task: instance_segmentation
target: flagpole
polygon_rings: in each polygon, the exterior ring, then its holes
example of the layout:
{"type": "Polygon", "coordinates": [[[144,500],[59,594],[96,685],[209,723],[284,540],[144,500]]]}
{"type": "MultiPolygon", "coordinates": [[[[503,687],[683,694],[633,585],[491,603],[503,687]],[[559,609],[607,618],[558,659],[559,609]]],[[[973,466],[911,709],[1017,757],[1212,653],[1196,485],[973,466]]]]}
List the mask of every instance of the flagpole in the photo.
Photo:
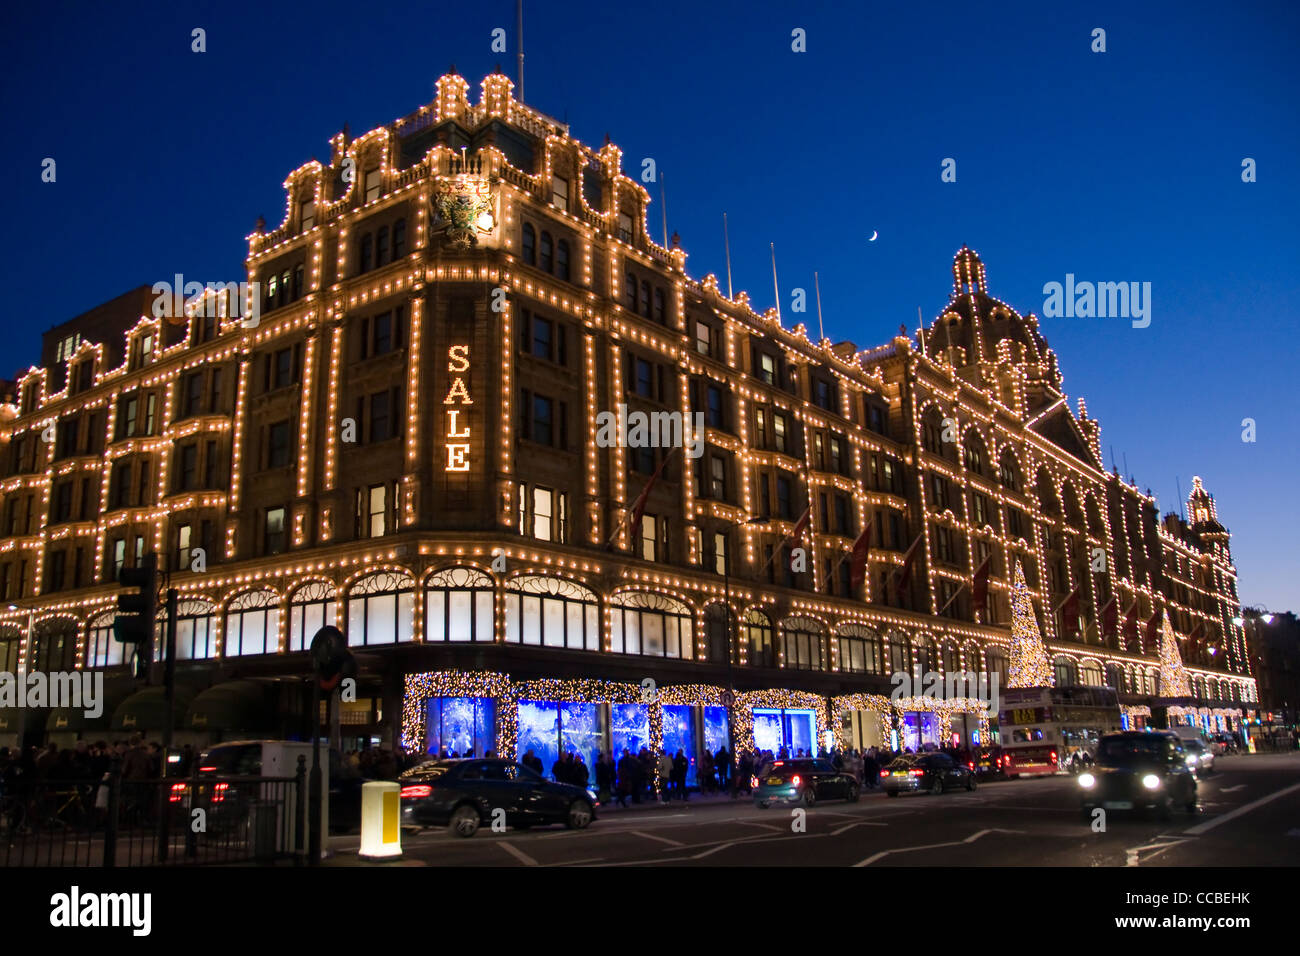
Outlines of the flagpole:
{"type": "Polygon", "coordinates": [[[659,175],[661,190],[661,205],[663,228],[663,248],[669,249],[668,240],[666,209],[666,185],[665,187],[666,175],[660,170],[659,175]]]}
{"type": "Polygon", "coordinates": [[[728,291],[728,299],[733,299],[731,261],[730,257],[729,242],[729,235],[727,213],[723,212],[724,236],[724,248],[726,260],[728,291]]]}
{"type": "Polygon", "coordinates": [[[770,243],[773,278],[775,300],[778,322],[781,322],[781,315],[780,300],[774,249],[774,243],[770,243]]]}
{"type": "Polygon", "coordinates": [[[814,275],[819,327],[819,343],[825,339],[822,312],[822,308],[820,298],[819,279],[818,272],[815,270],[814,275]]]}

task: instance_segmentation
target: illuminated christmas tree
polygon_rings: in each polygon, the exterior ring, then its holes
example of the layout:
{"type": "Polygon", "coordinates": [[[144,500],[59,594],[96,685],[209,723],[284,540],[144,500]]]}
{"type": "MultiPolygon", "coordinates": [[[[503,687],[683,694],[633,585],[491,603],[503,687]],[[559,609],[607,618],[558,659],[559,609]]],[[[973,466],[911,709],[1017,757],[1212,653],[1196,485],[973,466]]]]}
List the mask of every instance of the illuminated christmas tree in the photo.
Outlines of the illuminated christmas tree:
{"type": "Polygon", "coordinates": [[[1159,682],[1160,696],[1165,698],[1186,697],[1191,695],[1188,680],[1167,609],[1163,615],[1163,632],[1160,649],[1161,664],[1159,674],[1159,682]]]}
{"type": "Polygon", "coordinates": [[[1029,592],[1020,563],[1015,561],[1011,600],[1013,616],[1011,649],[1008,678],[1008,686],[1012,688],[1053,686],[1054,682],[1053,670],[1040,633],[1029,592]]]}

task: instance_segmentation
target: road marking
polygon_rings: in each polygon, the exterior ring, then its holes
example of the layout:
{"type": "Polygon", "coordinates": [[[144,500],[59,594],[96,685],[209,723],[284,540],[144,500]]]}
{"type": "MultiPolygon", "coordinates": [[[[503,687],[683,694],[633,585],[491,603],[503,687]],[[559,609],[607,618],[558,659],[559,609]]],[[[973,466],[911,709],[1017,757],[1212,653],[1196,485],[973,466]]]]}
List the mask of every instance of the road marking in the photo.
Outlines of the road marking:
{"type": "Polygon", "coordinates": [[[605,858],[585,858],[577,860],[569,860],[545,865],[550,867],[573,866],[592,863],[603,862],[605,858]]]}
{"type": "Polygon", "coordinates": [[[683,842],[652,834],[639,830],[628,830],[629,834],[637,835],[648,839],[658,841],[673,846],[681,847],[685,845],[683,842]]]}
{"type": "Polygon", "coordinates": [[[1143,850],[1151,850],[1155,851],[1148,856],[1148,861],[1168,849],[1187,841],[1180,839],[1173,839],[1168,842],[1149,844],[1132,848],[1126,848],[1126,867],[1140,867],[1140,855],[1143,850]]]}
{"type": "Polygon", "coordinates": [[[851,823],[832,831],[829,835],[837,836],[855,827],[862,826],[872,826],[885,827],[889,825],[881,822],[869,821],[858,821],[860,822],[851,823]]]}
{"type": "Polygon", "coordinates": [[[762,828],[774,832],[785,832],[783,828],[775,826],[770,824],[751,821],[734,821],[738,825],[750,826],[762,828]]]}
{"type": "Polygon", "coordinates": [[[506,841],[498,841],[498,845],[509,853],[526,866],[535,866],[539,865],[537,860],[526,854],[506,841]]]}
{"type": "Polygon", "coordinates": [[[1025,831],[995,828],[981,830],[961,841],[949,841],[941,843],[891,849],[879,852],[854,865],[855,868],[865,867],[878,860],[895,853],[901,853],[968,844],[972,843],[990,833],[996,833],[1019,834],[1025,831]]]}
{"type": "Polygon", "coordinates": [[[1240,784],[1232,787],[1224,788],[1219,791],[1222,793],[1230,793],[1239,790],[1243,789],[1248,785],[1244,784],[1240,784]]]}
{"type": "Polygon", "coordinates": [[[1188,829],[1184,832],[1189,835],[1197,835],[1208,831],[1239,816],[1243,815],[1278,798],[1300,790],[1300,783],[1298,783],[1252,802],[1227,813],[1188,829]]]}

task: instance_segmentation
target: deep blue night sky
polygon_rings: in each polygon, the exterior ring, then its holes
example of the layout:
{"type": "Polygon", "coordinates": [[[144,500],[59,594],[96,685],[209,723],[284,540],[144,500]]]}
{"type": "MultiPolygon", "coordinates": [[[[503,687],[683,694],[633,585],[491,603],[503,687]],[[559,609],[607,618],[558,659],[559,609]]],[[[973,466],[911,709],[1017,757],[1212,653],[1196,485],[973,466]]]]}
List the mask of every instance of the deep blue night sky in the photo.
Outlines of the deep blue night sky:
{"type": "MultiPolygon", "coordinates": [[[[1230,528],[1245,602],[1295,608],[1297,570],[1295,344],[1300,288],[1297,177],[1300,7],[1295,4],[1149,3],[1052,4],[546,3],[530,0],[525,14],[526,100],[598,147],[608,131],[633,175],[652,156],[666,176],[669,230],[681,233],[691,275],[725,274],[720,215],[729,213],[734,281],[762,311],[773,303],[768,243],[775,242],[787,325],[791,290],[820,276],[827,335],[871,347],[947,303],[952,253],[965,242],[985,259],[991,294],[1041,316],[1046,281],[1082,280],[1152,282],[1152,324],[1136,330],[1127,319],[1043,319],[1042,329],[1059,355],[1067,392],[1103,422],[1102,445],[1170,510],[1198,473],[1218,499],[1220,519],[1230,528]],[[1090,52],[1092,28],[1107,30],[1107,53],[1090,52]],[[943,158],[957,160],[957,183],[939,181],[943,158]],[[1258,161],[1258,182],[1241,182],[1242,158],[1258,161]],[[807,53],[791,52],[793,28],[807,30],[807,53]],[[1257,443],[1240,440],[1244,417],[1257,421],[1257,443]]],[[[261,213],[273,228],[284,216],[284,175],[311,157],[328,158],[327,140],[347,122],[355,136],[430,101],[433,81],[453,62],[474,90],[497,63],[515,76],[513,1],[450,4],[179,2],[163,4],[24,4],[6,13],[0,104],[7,125],[0,258],[7,268],[0,376],[36,361],[41,331],[132,287],[182,274],[203,281],[241,279],[246,236],[261,213]],[[491,30],[509,31],[509,53],[490,52],[491,30]],[[208,53],[190,52],[192,28],[206,28],[208,53]],[[57,183],[40,182],[43,158],[57,160],[57,183]]],[[[661,232],[658,202],[649,213],[653,234],[661,232]]]]}

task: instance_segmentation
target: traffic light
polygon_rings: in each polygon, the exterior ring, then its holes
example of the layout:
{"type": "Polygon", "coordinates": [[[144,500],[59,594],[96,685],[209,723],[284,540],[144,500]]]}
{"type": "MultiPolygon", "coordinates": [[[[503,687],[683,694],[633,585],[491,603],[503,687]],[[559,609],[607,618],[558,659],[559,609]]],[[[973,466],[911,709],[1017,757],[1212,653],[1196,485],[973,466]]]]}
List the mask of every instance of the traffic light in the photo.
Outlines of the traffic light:
{"type": "Polygon", "coordinates": [[[134,587],[140,589],[135,593],[126,592],[118,595],[117,602],[118,612],[114,620],[113,631],[115,639],[125,644],[135,644],[137,662],[136,667],[137,677],[146,676],[154,655],[154,638],[157,609],[158,583],[157,557],[154,553],[143,557],[138,567],[124,568],[119,572],[119,583],[125,587],[134,587]]]}

